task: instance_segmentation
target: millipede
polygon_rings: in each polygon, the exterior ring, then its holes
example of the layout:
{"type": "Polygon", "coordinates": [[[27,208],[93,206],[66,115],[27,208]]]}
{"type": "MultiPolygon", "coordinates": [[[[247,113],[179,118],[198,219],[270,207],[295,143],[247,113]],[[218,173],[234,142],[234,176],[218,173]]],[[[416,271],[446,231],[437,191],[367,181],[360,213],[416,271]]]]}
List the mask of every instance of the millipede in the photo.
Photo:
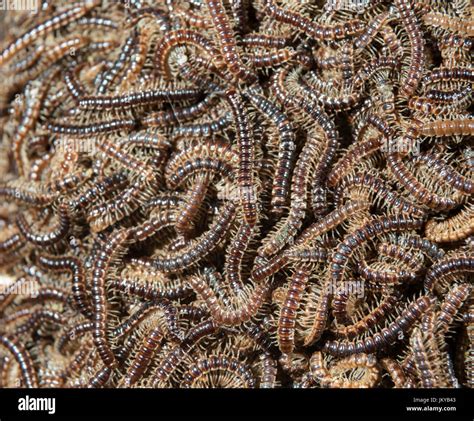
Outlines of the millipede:
{"type": "Polygon", "coordinates": [[[251,226],[256,224],[258,217],[257,195],[254,180],[255,177],[254,172],[255,159],[254,154],[254,143],[250,123],[242,97],[236,90],[230,90],[227,94],[227,99],[232,111],[236,128],[236,133],[239,150],[239,160],[238,179],[240,198],[246,222],[251,226]]]}
{"type": "Polygon", "coordinates": [[[445,256],[430,267],[425,276],[424,283],[425,289],[430,291],[437,286],[441,288],[443,284],[451,275],[468,272],[466,273],[473,272],[474,256],[460,252],[459,255],[454,254],[445,256]]]}
{"type": "Polygon", "coordinates": [[[290,43],[290,39],[283,37],[274,36],[260,33],[251,33],[243,36],[240,42],[244,47],[253,48],[257,47],[261,47],[271,49],[278,49],[286,47],[290,43]]]}
{"type": "Polygon", "coordinates": [[[189,100],[201,94],[198,90],[188,89],[182,89],[180,90],[144,90],[137,92],[132,92],[125,95],[110,97],[112,96],[104,96],[88,97],[84,95],[80,96],[78,102],[79,107],[86,110],[99,109],[109,109],[141,106],[154,103],[155,102],[165,102],[189,100]]]}
{"type": "Polygon", "coordinates": [[[455,169],[453,166],[434,155],[425,154],[416,159],[433,169],[438,175],[440,179],[441,179],[457,190],[467,195],[473,194],[474,190],[473,180],[465,176],[455,169]]]}
{"type": "Polygon", "coordinates": [[[255,387],[256,380],[249,367],[245,366],[236,359],[216,356],[212,356],[208,359],[200,360],[194,365],[189,368],[187,372],[182,375],[184,379],[181,386],[185,388],[196,387],[202,387],[209,382],[215,387],[229,387],[229,382],[233,387],[250,388],[255,387]],[[217,372],[214,376],[213,372],[217,372]],[[215,375],[215,381],[213,378],[215,375]]]}
{"type": "Polygon", "coordinates": [[[88,45],[90,41],[88,38],[80,36],[81,37],[72,37],[60,43],[44,53],[42,58],[39,62],[38,65],[33,67],[34,68],[28,72],[41,73],[43,68],[46,69],[56,62],[68,56],[71,52],[84,47],[88,45]]]}
{"type": "Polygon", "coordinates": [[[360,201],[352,201],[339,208],[336,208],[335,210],[324,217],[319,221],[311,225],[304,230],[296,240],[295,243],[294,248],[307,244],[311,244],[314,239],[326,233],[340,224],[345,220],[357,213],[368,208],[369,204],[368,202],[360,201]]]}
{"type": "Polygon", "coordinates": [[[425,42],[414,12],[411,8],[411,2],[408,0],[397,0],[395,4],[398,10],[405,29],[410,40],[410,64],[405,79],[402,84],[401,89],[405,94],[412,95],[416,90],[421,80],[423,71],[423,66],[424,46],[425,42]]]}
{"type": "Polygon", "coordinates": [[[18,215],[16,223],[20,232],[27,241],[41,247],[49,246],[63,239],[68,233],[70,229],[70,211],[67,203],[61,203],[58,207],[58,227],[45,234],[37,234],[31,230],[31,227],[23,214],[18,215]]]}
{"type": "Polygon", "coordinates": [[[130,366],[124,381],[127,386],[134,384],[144,373],[149,363],[159,347],[163,336],[160,326],[156,326],[150,330],[144,338],[142,347],[137,353],[133,361],[130,366]]]}
{"type": "Polygon", "coordinates": [[[426,123],[420,130],[420,134],[426,136],[447,137],[445,136],[461,135],[468,136],[474,134],[474,119],[453,119],[451,120],[442,120],[430,122],[426,123]]]}
{"type": "Polygon", "coordinates": [[[239,158],[232,145],[224,141],[216,139],[202,142],[196,145],[190,145],[187,149],[178,152],[171,156],[167,163],[165,170],[165,179],[166,183],[170,188],[175,189],[180,186],[191,176],[197,173],[215,173],[232,178],[238,167],[239,163],[239,158]],[[197,158],[192,157],[197,156],[197,158]]]}
{"type": "Polygon", "coordinates": [[[332,25],[314,23],[300,14],[291,10],[282,8],[276,5],[275,0],[265,0],[265,12],[278,21],[292,26],[305,33],[312,38],[321,41],[339,40],[349,36],[352,36],[360,33],[365,26],[364,22],[357,19],[350,20],[346,22],[332,25]]]}
{"type": "Polygon", "coordinates": [[[304,344],[306,346],[312,345],[320,339],[326,329],[328,324],[329,312],[331,305],[331,297],[327,290],[327,280],[325,280],[322,287],[318,287],[311,285],[309,289],[307,302],[303,304],[302,312],[305,316],[301,318],[301,324],[303,328],[304,344]]]}
{"type": "Polygon", "coordinates": [[[94,262],[91,281],[92,289],[92,306],[94,314],[94,322],[93,335],[97,350],[103,361],[106,367],[112,367],[117,364],[115,357],[106,336],[107,307],[105,286],[107,273],[114,258],[116,259],[121,252],[125,242],[129,234],[127,230],[120,230],[111,235],[110,242],[106,244],[104,250],[99,253],[94,262]]]}
{"type": "Polygon", "coordinates": [[[240,305],[237,310],[224,308],[218,301],[214,292],[201,277],[195,276],[190,281],[193,288],[202,298],[206,302],[215,321],[224,325],[236,325],[249,320],[258,310],[261,307],[270,287],[267,283],[262,283],[254,286],[253,290],[247,288],[238,296],[236,301],[240,301],[240,305]]]}
{"type": "Polygon", "coordinates": [[[189,26],[197,28],[206,29],[212,27],[212,21],[209,19],[202,16],[198,13],[191,10],[183,7],[176,10],[176,14],[182,18],[189,26]]]}
{"type": "Polygon", "coordinates": [[[423,183],[419,181],[410,169],[406,165],[399,153],[388,153],[387,160],[388,168],[395,178],[405,189],[409,191],[418,202],[433,209],[441,209],[443,210],[450,209],[456,206],[456,202],[452,199],[448,197],[444,197],[426,188],[423,183]]]}
{"type": "Polygon", "coordinates": [[[97,83],[97,94],[102,95],[111,89],[123,70],[126,64],[129,59],[129,55],[134,44],[136,36],[132,33],[125,41],[121,48],[120,53],[118,57],[113,63],[110,69],[98,75],[101,76],[100,77],[97,83]]]}
{"type": "Polygon", "coordinates": [[[153,282],[140,280],[141,281],[125,278],[117,280],[112,280],[110,283],[111,288],[115,288],[120,291],[126,292],[128,294],[144,299],[157,300],[155,299],[163,298],[172,300],[176,300],[180,298],[185,298],[193,294],[192,288],[188,285],[181,282],[173,282],[171,281],[164,285],[157,285],[153,282]]]}
{"type": "Polygon", "coordinates": [[[202,204],[207,195],[210,182],[209,178],[206,175],[201,177],[196,177],[195,181],[188,194],[187,195],[186,202],[180,210],[181,213],[177,219],[175,224],[175,228],[179,234],[185,237],[188,237],[190,232],[194,230],[196,223],[199,218],[202,204]]]}
{"type": "Polygon", "coordinates": [[[207,95],[203,100],[188,106],[171,108],[171,110],[156,111],[149,114],[141,120],[141,124],[147,127],[165,127],[170,126],[171,123],[180,127],[181,124],[194,119],[206,112],[216,101],[216,95],[207,95]]]}
{"type": "Polygon", "coordinates": [[[221,212],[211,228],[207,231],[199,238],[195,240],[183,250],[178,250],[175,252],[147,259],[143,259],[144,262],[148,262],[151,266],[162,272],[173,272],[184,269],[196,263],[214,249],[224,237],[229,226],[232,222],[235,216],[236,209],[234,204],[231,201],[221,212]]]}
{"type": "Polygon", "coordinates": [[[396,341],[408,335],[399,335],[412,327],[414,323],[422,317],[425,312],[429,309],[432,304],[431,299],[425,295],[410,304],[399,316],[399,317],[386,327],[372,336],[367,336],[359,340],[355,340],[351,342],[347,341],[329,341],[324,345],[323,350],[334,356],[343,357],[359,353],[372,353],[376,351],[382,351],[396,341]]]}
{"type": "Polygon", "coordinates": [[[435,339],[434,334],[436,327],[433,313],[429,313],[424,316],[422,325],[423,329],[420,326],[415,328],[410,338],[410,342],[414,363],[422,386],[426,388],[443,387],[452,387],[449,371],[445,369],[445,360],[449,358],[445,352],[440,346],[439,341],[435,339]]]}
{"type": "Polygon", "coordinates": [[[112,340],[116,340],[122,337],[127,335],[134,330],[137,326],[142,324],[145,325],[151,324],[155,325],[157,321],[155,319],[155,315],[158,315],[158,322],[161,313],[156,310],[162,310],[164,304],[163,300],[149,302],[143,305],[125,320],[124,322],[117,326],[111,331],[110,336],[112,340]]]}
{"type": "Polygon", "coordinates": [[[356,144],[341,157],[339,161],[334,166],[334,167],[328,176],[328,185],[332,187],[336,186],[341,179],[351,170],[354,160],[359,159],[365,156],[370,155],[379,150],[382,146],[382,140],[378,137],[372,137],[364,141],[356,144]]]}
{"type": "Polygon", "coordinates": [[[111,368],[104,366],[104,367],[94,374],[90,380],[89,379],[88,386],[90,388],[97,388],[104,387],[107,382],[109,379],[112,372],[111,368]]]}
{"type": "Polygon", "coordinates": [[[38,86],[32,85],[30,90],[27,91],[26,96],[26,108],[22,120],[18,126],[12,141],[13,152],[18,171],[20,175],[24,175],[22,152],[23,143],[31,130],[37,123],[40,113],[42,103],[49,88],[51,81],[51,76],[45,79],[42,86],[38,86]]]}
{"type": "Polygon", "coordinates": [[[450,17],[436,12],[427,13],[423,16],[423,20],[426,25],[430,25],[443,28],[448,30],[452,32],[455,32],[464,36],[470,37],[474,36],[474,27],[471,21],[463,20],[459,18],[450,17]]]}
{"type": "Polygon", "coordinates": [[[137,35],[136,36],[136,41],[130,59],[127,63],[124,73],[120,82],[121,87],[129,85],[138,79],[144,67],[148,52],[149,44],[149,36],[150,38],[149,28],[145,25],[140,26],[138,22],[135,27],[137,35]]]}
{"type": "Polygon", "coordinates": [[[344,325],[335,327],[333,330],[336,335],[353,339],[354,337],[362,335],[364,332],[369,331],[379,323],[385,319],[386,315],[392,312],[400,296],[400,294],[396,292],[385,297],[381,300],[380,304],[369,313],[352,325],[344,326],[344,325]]]}
{"type": "Polygon", "coordinates": [[[206,0],[206,2],[210,16],[214,24],[220,44],[223,59],[226,63],[229,70],[231,72],[238,78],[247,81],[248,83],[252,83],[256,81],[256,76],[244,66],[240,57],[234,34],[231,27],[222,1],[220,0],[206,0]]]}
{"type": "Polygon", "coordinates": [[[467,303],[472,292],[472,287],[467,284],[458,284],[460,285],[455,285],[449,290],[440,306],[439,312],[436,319],[436,329],[442,333],[447,332],[461,308],[467,303]]]}
{"type": "Polygon", "coordinates": [[[352,257],[354,252],[362,245],[368,241],[371,241],[375,236],[392,232],[401,232],[420,228],[423,224],[423,220],[410,219],[403,217],[385,217],[381,218],[376,218],[370,221],[358,229],[353,233],[347,235],[343,242],[338,245],[333,255],[331,265],[331,275],[334,282],[338,282],[343,279],[348,260],[352,257]]]}
{"type": "Polygon", "coordinates": [[[262,367],[261,371],[262,371],[261,377],[259,383],[259,387],[264,389],[271,388],[276,388],[276,383],[277,371],[276,362],[269,355],[265,354],[261,354],[261,361],[262,367]]]}
{"type": "MultiPolygon", "coordinates": [[[[310,92],[317,100],[320,105],[329,111],[343,111],[352,108],[359,102],[361,95],[357,93],[344,94],[340,96],[330,95],[325,94],[320,88],[306,79],[307,80],[299,80],[302,87],[306,92],[310,92]]],[[[347,79],[351,79],[350,77],[347,79]]]]}
{"type": "Polygon", "coordinates": [[[137,121],[133,119],[115,119],[113,120],[81,125],[54,123],[48,123],[47,128],[51,133],[75,136],[90,136],[91,134],[106,133],[132,129],[137,126],[137,121]]]}
{"type": "Polygon", "coordinates": [[[463,104],[465,98],[469,100],[469,98],[472,93],[472,86],[468,85],[461,89],[448,90],[430,89],[426,94],[426,98],[427,98],[436,102],[447,103],[452,103],[455,105],[459,103],[463,104]]]}
{"type": "Polygon", "coordinates": [[[5,348],[11,353],[18,364],[21,371],[22,381],[25,387],[31,388],[38,387],[38,377],[30,354],[23,344],[13,337],[1,333],[0,338],[0,344],[5,348]]]}
{"type": "Polygon", "coordinates": [[[430,240],[439,243],[444,243],[463,240],[471,235],[474,231],[474,210],[471,205],[459,211],[456,215],[455,215],[444,221],[437,221],[432,219],[427,222],[425,229],[425,235],[430,240]]]}
{"type": "Polygon", "coordinates": [[[260,68],[276,67],[289,61],[297,55],[293,51],[287,48],[285,48],[272,52],[257,54],[248,55],[248,60],[252,65],[253,67],[260,68]]]}
{"type": "Polygon", "coordinates": [[[369,45],[372,40],[376,35],[379,30],[384,24],[390,16],[390,11],[381,13],[372,20],[367,27],[364,32],[355,39],[354,43],[354,47],[358,49],[362,49],[369,45]]]}
{"type": "Polygon", "coordinates": [[[267,257],[271,256],[282,249],[288,242],[292,241],[303,222],[304,216],[307,206],[306,200],[308,185],[310,167],[314,162],[320,141],[320,137],[316,134],[312,134],[308,142],[304,147],[297,161],[293,175],[290,208],[288,216],[275,232],[272,232],[270,237],[265,239],[259,251],[259,255],[263,257],[267,257]]]}
{"type": "Polygon", "coordinates": [[[310,374],[323,388],[362,388],[373,387],[379,381],[379,370],[376,358],[370,354],[368,355],[363,353],[354,355],[335,361],[331,361],[330,366],[329,365],[321,352],[315,352],[310,359],[310,365],[311,369],[310,374]]]}
{"type": "Polygon", "coordinates": [[[237,232],[231,241],[228,247],[228,255],[226,256],[226,260],[224,268],[225,272],[225,277],[231,288],[235,291],[240,292],[242,289],[243,282],[242,277],[242,269],[244,256],[254,233],[254,229],[247,224],[241,224],[237,232]]]}
{"type": "Polygon", "coordinates": [[[452,67],[454,68],[446,67],[441,67],[430,72],[424,79],[425,84],[429,85],[430,84],[448,80],[453,81],[459,81],[474,82],[474,69],[466,67],[452,67]]]}
{"type": "Polygon", "coordinates": [[[474,73],[471,56],[474,43],[472,7],[469,1],[384,1],[200,0],[155,2],[140,0],[62,2],[41,0],[35,13],[8,10],[0,19],[0,284],[0,387],[43,388],[472,388],[473,300],[474,169],[472,108],[474,73]]]}
{"type": "Polygon", "coordinates": [[[30,45],[40,37],[52,32],[62,27],[66,26],[72,22],[81,18],[91,10],[99,5],[100,2],[96,0],[88,0],[81,5],[71,8],[48,19],[29,30],[0,52],[0,65],[3,65],[7,61],[14,57],[16,53],[30,45]]]}
{"type": "Polygon", "coordinates": [[[303,268],[296,270],[290,281],[286,297],[280,312],[280,316],[278,322],[278,327],[277,331],[279,346],[282,353],[288,354],[292,352],[294,348],[294,337],[295,321],[302,294],[303,295],[306,283],[309,277],[309,270],[303,268]]]}
{"type": "MultiPolygon", "coordinates": [[[[163,37],[156,49],[154,62],[157,63],[158,71],[162,72],[170,79],[170,69],[168,63],[168,57],[173,49],[181,45],[189,45],[195,46],[201,49],[205,52],[212,58],[215,60],[220,60],[220,54],[212,42],[207,38],[203,36],[196,31],[183,29],[170,32],[163,37]]],[[[220,64],[218,68],[223,67],[220,64]]]]}
{"type": "Polygon", "coordinates": [[[279,160],[273,182],[272,203],[275,212],[281,212],[281,208],[287,204],[289,191],[290,179],[290,173],[289,169],[292,165],[296,149],[294,138],[294,131],[291,123],[282,111],[274,104],[267,99],[255,92],[250,90],[246,97],[276,126],[280,134],[279,149],[278,154],[279,160]]]}
{"type": "Polygon", "coordinates": [[[57,350],[62,353],[66,352],[69,344],[76,339],[80,338],[86,334],[92,331],[93,327],[93,322],[88,321],[76,324],[71,327],[69,325],[57,340],[56,345],[57,350]]]}
{"type": "Polygon", "coordinates": [[[12,63],[9,68],[9,72],[13,73],[16,72],[23,72],[27,70],[33,66],[39,59],[42,55],[46,48],[42,45],[40,45],[37,50],[31,53],[26,54],[24,57],[12,63]]]}
{"type": "Polygon", "coordinates": [[[133,213],[139,208],[141,204],[149,200],[153,192],[147,177],[139,176],[129,187],[125,188],[119,196],[111,199],[102,204],[95,206],[88,211],[87,216],[91,230],[95,232],[100,232],[133,213]],[[149,189],[145,191],[142,186],[149,185],[149,189]]]}

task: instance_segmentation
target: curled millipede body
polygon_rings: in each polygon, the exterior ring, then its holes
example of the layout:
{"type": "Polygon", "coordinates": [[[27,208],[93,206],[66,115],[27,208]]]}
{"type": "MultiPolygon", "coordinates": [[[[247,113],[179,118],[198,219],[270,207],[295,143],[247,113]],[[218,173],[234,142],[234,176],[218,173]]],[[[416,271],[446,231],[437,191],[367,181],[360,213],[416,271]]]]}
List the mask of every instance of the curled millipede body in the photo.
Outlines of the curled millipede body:
{"type": "Polygon", "coordinates": [[[43,255],[38,257],[38,262],[41,266],[54,271],[69,271],[72,275],[72,281],[73,285],[72,289],[74,298],[80,311],[87,317],[90,318],[92,314],[91,304],[88,300],[84,276],[84,269],[82,264],[77,258],[71,257],[65,257],[47,256],[43,255]]]}
{"type": "Polygon", "coordinates": [[[198,387],[201,379],[206,377],[211,378],[214,372],[218,372],[217,378],[218,384],[213,384],[214,387],[226,387],[228,382],[232,384],[232,387],[240,387],[251,388],[255,387],[255,380],[253,375],[249,369],[234,359],[223,357],[213,356],[206,360],[200,360],[195,365],[190,367],[187,372],[183,375],[184,379],[182,386],[186,388],[191,387],[198,387]]]}
{"type": "Polygon", "coordinates": [[[25,387],[32,388],[38,387],[38,380],[36,372],[33,365],[33,362],[28,352],[21,343],[20,343],[15,339],[4,335],[0,335],[0,344],[7,349],[12,353],[20,368],[22,375],[22,380],[24,383],[25,387]]]}
{"type": "Polygon", "coordinates": [[[16,222],[20,232],[29,242],[39,246],[48,246],[57,242],[66,236],[70,228],[70,212],[67,204],[63,203],[59,207],[58,211],[59,215],[59,225],[57,229],[45,234],[36,234],[30,230],[31,228],[23,215],[19,215],[16,222]]]}
{"type": "Polygon", "coordinates": [[[464,239],[471,235],[474,231],[474,211],[472,206],[462,209],[459,213],[444,221],[429,220],[426,225],[425,230],[425,235],[430,240],[439,243],[457,241],[464,239]]]}
{"type": "Polygon", "coordinates": [[[378,350],[382,350],[390,345],[400,337],[399,332],[403,332],[410,328],[427,310],[431,305],[431,300],[426,296],[422,296],[406,308],[395,321],[372,336],[366,337],[360,340],[350,342],[344,341],[330,341],[325,344],[323,349],[330,354],[342,357],[361,352],[372,353],[378,350]]]}

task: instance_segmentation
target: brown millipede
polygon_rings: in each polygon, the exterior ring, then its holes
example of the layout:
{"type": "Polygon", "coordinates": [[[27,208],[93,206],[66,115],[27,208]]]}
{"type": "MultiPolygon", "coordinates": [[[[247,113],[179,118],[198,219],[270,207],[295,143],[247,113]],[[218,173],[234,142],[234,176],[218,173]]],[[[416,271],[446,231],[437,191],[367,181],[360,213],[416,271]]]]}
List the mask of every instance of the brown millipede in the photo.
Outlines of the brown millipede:
{"type": "Polygon", "coordinates": [[[91,10],[99,5],[101,3],[96,0],[87,0],[81,5],[70,8],[41,23],[25,33],[12,43],[0,52],[0,65],[11,59],[18,51],[25,48],[37,39],[42,36],[52,32],[82,17],[91,10]]]}

